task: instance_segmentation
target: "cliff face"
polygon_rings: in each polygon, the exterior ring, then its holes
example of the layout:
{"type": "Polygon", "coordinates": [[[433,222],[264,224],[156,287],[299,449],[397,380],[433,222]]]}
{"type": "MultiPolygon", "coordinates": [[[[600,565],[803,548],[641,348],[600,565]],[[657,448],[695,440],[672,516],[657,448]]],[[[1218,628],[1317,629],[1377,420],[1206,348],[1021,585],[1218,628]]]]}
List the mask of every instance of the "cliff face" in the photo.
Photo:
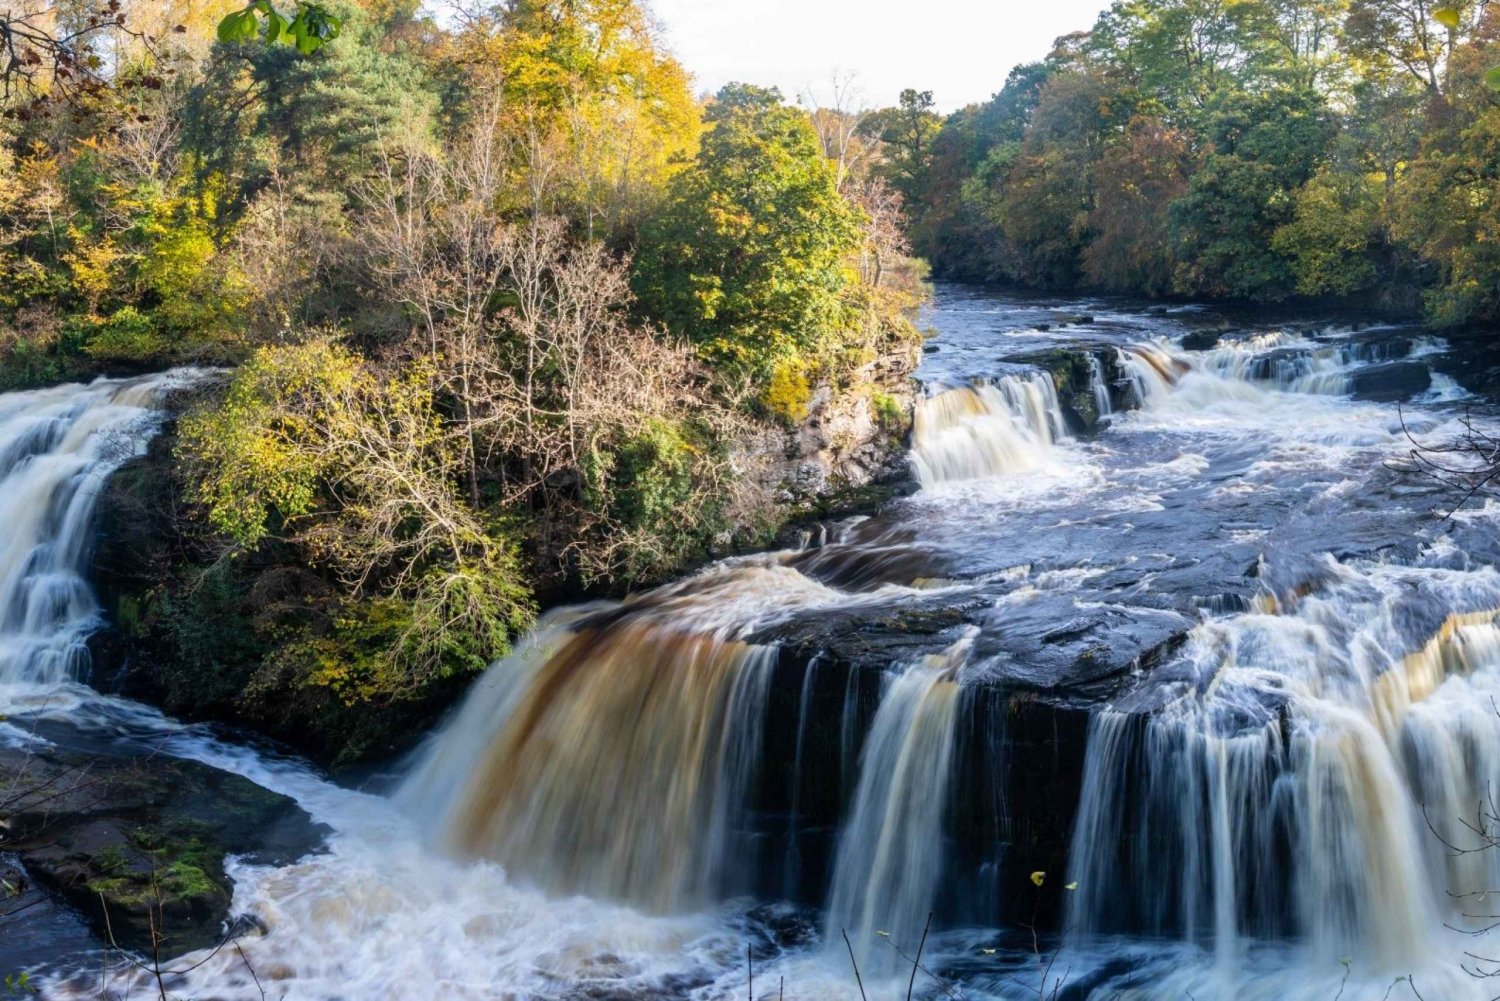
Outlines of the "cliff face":
{"type": "Polygon", "coordinates": [[[855,385],[839,390],[825,383],[814,391],[807,418],[780,438],[769,436],[757,444],[766,461],[759,479],[770,491],[782,521],[809,515],[825,516],[860,509],[898,489],[910,474],[906,459],[906,441],[914,399],[913,371],[916,359],[902,354],[877,360],[857,373],[855,385]]]}

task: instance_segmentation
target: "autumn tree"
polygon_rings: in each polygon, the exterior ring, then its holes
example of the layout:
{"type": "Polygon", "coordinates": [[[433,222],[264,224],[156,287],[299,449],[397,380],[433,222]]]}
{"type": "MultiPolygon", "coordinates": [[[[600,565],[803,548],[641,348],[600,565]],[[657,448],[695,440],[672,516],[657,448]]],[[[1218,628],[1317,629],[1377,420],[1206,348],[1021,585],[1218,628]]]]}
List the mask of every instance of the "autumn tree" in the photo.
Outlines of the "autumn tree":
{"type": "Polygon", "coordinates": [[[1313,174],[1331,131],[1322,97],[1309,91],[1277,90],[1262,95],[1230,94],[1217,104],[1210,121],[1211,150],[1193,177],[1184,196],[1172,206],[1172,224],[1179,263],[1176,284],[1180,291],[1198,294],[1255,298],[1276,298],[1288,294],[1295,279],[1285,258],[1276,251],[1273,240],[1276,229],[1290,220],[1293,210],[1291,194],[1313,174]]]}
{"type": "Polygon", "coordinates": [[[588,0],[582,3],[553,0],[511,0],[472,20],[455,42],[466,90],[498,93],[506,110],[502,128],[517,141],[512,179],[518,199],[544,202],[523,207],[573,219],[589,237],[625,238],[661,198],[669,179],[696,150],[700,117],[686,71],[664,48],[646,10],[635,0],[588,0]]]}
{"type": "Polygon", "coordinates": [[[768,380],[776,366],[796,364],[825,352],[851,324],[843,298],[850,281],[845,262],[858,245],[857,217],[836,190],[834,173],[805,114],[784,104],[778,92],[737,84],[722,89],[708,114],[709,129],[693,167],[676,178],[667,210],[645,230],[633,282],[645,308],[670,330],[695,342],[706,358],[768,380]]]}
{"type": "Polygon", "coordinates": [[[1093,170],[1094,203],[1087,223],[1092,238],[1083,253],[1083,277],[1090,285],[1105,289],[1163,294],[1171,292],[1177,262],[1171,229],[1170,206],[1186,192],[1193,165],[1190,136],[1156,118],[1143,116],[1132,120],[1124,134],[1107,146],[1093,170]]]}

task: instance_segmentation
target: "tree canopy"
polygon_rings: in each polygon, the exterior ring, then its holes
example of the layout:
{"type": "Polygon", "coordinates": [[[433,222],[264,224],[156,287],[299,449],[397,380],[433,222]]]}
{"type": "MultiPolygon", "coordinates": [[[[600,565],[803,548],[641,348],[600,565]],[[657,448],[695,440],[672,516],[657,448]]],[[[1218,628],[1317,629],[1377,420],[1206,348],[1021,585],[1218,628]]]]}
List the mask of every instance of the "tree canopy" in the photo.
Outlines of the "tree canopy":
{"type": "Polygon", "coordinates": [[[1500,6],[1480,0],[1449,4],[1406,0],[1119,0],[1084,35],[1064,37],[1045,62],[1018,69],[993,101],[950,115],[932,141],[925,197],[909,204],[918,245],[940,272],[1057,287],[1084,284],[1117,291],[1276,300],[1294,296],[1329,296],[1386,309],[1415,310],[1444,325],[1500,319],[1500,272],[1494,269],[1496,181],[1493,136],[1500,118],[1500,6]]]}

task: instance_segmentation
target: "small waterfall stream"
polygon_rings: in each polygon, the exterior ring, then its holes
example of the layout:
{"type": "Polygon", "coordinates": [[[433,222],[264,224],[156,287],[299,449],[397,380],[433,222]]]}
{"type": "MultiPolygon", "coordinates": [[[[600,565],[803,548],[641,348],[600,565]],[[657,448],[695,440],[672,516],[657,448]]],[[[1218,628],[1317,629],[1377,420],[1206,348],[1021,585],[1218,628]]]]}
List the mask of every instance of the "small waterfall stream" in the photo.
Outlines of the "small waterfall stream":
{"type": "Polygon", "coordinates": [[[91,539],[95,504],[110,472],[142,449],[155,424],[154,403],[163,391],[191,376],[187,372],[122,381],[101,379],[86,387],[72,386],[0,396],[0,557],[0,689],[14,693],[21,685],[39,689],[88,678],[89,659],[84,640],[102,622],[83,566],[91,539]]]}
{"type": "Polygon", "coordinates": [[[899,963],[894,951],[874,951],[876,933],[906,947],[919,940],[925,918],[932,910],[944,869],[941,851],[957,725],[958,687],[953,676],[973,641],[969,635],[941,654],[931,656],[891,678],[874,720],[862,760],[859,783],[841,840],[825,925],[825,941],[836,950],[844,933],[852,932],[861,944],[862,967],[873,972],[894,972],[899,963]]]}
{"type": "Polygon", "coordinates": [[[1067,435],[1054,383],[1049,374],[1035,372],[938,392],[917,402],[912,431],[912,462],[917,482],[928,488],[947,482],[980,479],[1037,468],[1046,462],[1056,441],[1067,435]]]}

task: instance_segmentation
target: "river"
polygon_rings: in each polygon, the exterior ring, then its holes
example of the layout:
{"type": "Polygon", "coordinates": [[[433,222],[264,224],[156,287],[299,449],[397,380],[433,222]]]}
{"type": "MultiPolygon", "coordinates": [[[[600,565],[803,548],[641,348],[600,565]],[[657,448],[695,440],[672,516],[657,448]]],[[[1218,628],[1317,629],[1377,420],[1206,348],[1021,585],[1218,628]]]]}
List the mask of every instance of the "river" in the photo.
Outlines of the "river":
{"type": "MultiPolygon", "coordinates": [[[[550,613],[382,787],[346,789],[298,759],[88,688],[85,637],[102,623],[85,574],[92,505],[104,475],[142,447],[157,423],[152,398],[190,372],[0,397],[0,715],[0,741],[138,747],[201,761],[290,796],[332,830],[322,851],[281,867],[231,859],[236,909],[258,925],[237,946],[173,963],[172,996],[223,999],[737,998],[799,998],[904,998],[920,944],[913,998],[1488,999],[1467,952],[1485,954],[1479,893],[1500,886],[1496,852],[1452,855],[1433,830],[1459,842],[1500,775],[1499,506],[1478,502],[1444,520],[1452,496],[1409,467],[1410,439],[1452,441],[1471,407],[1483,425],[1491,407],[1465,394],[1444,341],[1418,330],[1025,296],[940,285],[912,440],[915,491],[872,516],[818,526],[797,549],[730,559],[652,593],[550,613]]],[[[102,952],[63,908],[1,926],[0,961],[30,966],[49,997],[155,996],[155,985],[102,952]]]]}

